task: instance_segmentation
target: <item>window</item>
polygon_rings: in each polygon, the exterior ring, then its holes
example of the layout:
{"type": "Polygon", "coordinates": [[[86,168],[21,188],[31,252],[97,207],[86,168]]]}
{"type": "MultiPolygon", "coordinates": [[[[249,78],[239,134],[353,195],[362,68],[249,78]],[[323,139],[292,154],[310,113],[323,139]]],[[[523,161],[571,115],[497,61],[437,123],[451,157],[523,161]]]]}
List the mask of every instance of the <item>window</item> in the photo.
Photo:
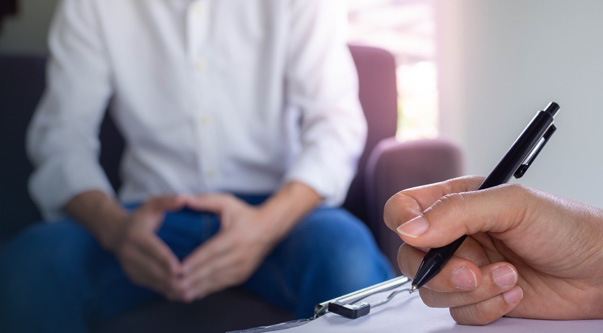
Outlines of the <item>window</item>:
{"type": "Polygon", "coordinates": [[[399,140],[406,140],[424,138],[435,138],[438,134],[438,106],[437,73],[435,58],[435,30],[433,0],[348,0],[349,12],[349,42],[374,46],[386,49],[394,54],[397,64],[397,71],[399,103],[398,136],[399,140]]]}

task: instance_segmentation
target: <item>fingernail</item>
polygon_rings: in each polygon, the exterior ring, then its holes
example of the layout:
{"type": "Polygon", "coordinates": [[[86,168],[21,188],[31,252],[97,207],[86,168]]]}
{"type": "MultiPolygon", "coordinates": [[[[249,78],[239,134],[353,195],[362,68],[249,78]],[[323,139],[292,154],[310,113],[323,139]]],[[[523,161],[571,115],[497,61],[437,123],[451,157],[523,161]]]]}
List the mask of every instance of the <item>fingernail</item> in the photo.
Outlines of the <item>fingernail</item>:
{"type": "Polygon", "coordinates": [[[476,276],[473,271],[466,267],[462,267],[455,269],[452,273],[452,282],[455,287],[459,289],[466,290],[472,290],[477,288],[477,280],[476,276]]]}
{"type": "Polygon", "coordinates": [[[523,291],[520,287],[516,286],[510,290],[504,293],[503,292],[503,297],[506,303],[510,305],[514,305],[518,303],[523,297],[523,291]]]}
{"type": "Polygon", "coordinates": [[[422,234],[426,232],[429,226],[427,222],[423,216],[420,215],[403,224],[397,228],[397,232],[401,234],[412,238],[416,238],[422,234]]]}
{"type": "Polygon", "coordinates": [[[517,273],[513,269],[506,265],[504,265],[497,268],[492,272],[492,276],[493,280],[498,286],[503,287],[508,287],[515,284],[518,278],[517,273]]]}

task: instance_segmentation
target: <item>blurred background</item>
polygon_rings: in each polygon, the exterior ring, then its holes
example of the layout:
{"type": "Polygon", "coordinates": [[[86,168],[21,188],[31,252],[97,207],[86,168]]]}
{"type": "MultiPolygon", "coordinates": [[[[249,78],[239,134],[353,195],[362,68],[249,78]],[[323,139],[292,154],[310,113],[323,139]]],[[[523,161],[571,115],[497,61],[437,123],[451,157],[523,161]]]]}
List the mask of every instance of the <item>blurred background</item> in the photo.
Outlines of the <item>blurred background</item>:
{"type": "MultiPolygon", "coordinates": [[[[578,199],[603,208],[603,196],[599,193],[603,186],[603,156],[601,152],[603,111],[598,97],[603,94],[603,0],[348,0],[350,16],[349,38],[351,43],[379,46],[392,52],[397,58],[400,114],[398,139],[403,140],[442,137],[457,143],[464,152],[467,174],[487,175],[535,113],[553,99],[563,107],[557,117],[557,133],[521,182],[527,185],[578,199]]],[[[46,53],[46,35],[57,0],[18,0],[1,0],[0,15],[3,19],[0,34],[0,53],[46,53]]]]}

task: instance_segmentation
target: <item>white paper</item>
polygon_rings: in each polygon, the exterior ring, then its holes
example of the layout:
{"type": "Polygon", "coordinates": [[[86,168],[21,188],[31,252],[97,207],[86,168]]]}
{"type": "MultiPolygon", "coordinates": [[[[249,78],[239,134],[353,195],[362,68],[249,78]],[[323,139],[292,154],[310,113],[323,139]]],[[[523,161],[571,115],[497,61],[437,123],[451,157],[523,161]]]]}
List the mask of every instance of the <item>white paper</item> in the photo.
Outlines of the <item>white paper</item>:
{"type": "MultiPolygon", "coordinates": [[[[343,332],[347,333],[362,332],[384,332],[440,333],[457,332],[529,333],[539,332],[554,333],[569,332],[573,333],[584,332],[603,332],[603,320],[588,320],[560,321],[502,318],[487,326],[466,326],[456,324],[450,316],[448,309],[436,309],[425,306],[417,293],[409,295],[403,292],[388,303],[376,308],[372,308],[368,315],[357,319],[348,319],[333,313],[329,313],[304,325],[289,329],[277,331],[290,333],[307,332],[343,332]]],[[[385,298],[389,294],[383,293],[364,300],[372,304],[385,298]]]]}

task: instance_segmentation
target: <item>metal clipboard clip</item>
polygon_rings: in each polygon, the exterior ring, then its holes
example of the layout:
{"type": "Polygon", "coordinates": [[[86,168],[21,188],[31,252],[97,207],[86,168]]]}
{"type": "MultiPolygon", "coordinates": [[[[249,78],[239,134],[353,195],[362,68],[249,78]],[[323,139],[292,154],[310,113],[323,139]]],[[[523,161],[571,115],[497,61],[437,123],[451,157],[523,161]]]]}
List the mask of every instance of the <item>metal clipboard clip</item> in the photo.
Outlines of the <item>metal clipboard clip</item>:
{"type": "Polygon", "coordinates": [[[315,305],[313,320],[329,312],[332,312],[350,319],[355,319],[368,314],[372,308],[385,304],[395,297],[399,293],[405,291],[410,291],[410,288],[404,288],[400,289],[400,287],[410,282],[409,278],[404,275],[348,294],[315,305]],[[384,292],[393,290],[387,298],[377,303],[371,304],[361,301],[368,297],[380,293],[384,292]]]}
{"type": "Polygon", "coordinates": [[[294,320],[278,324],[237,331],[231,331],[226,333],[253,333],[270,332],[302,326],[318,318],[327,313],[332,312],[348,318],[353,319],[363,316],[369,313],[370,309],[385,304],[395,297],[399,292],[410,291],[410,288],[399,288],[412,281],[403,275],[398,277],[345,295],[315,305],[314,316],[310,318],[294,320]],[[361,301],[367,297],[387,291],[392,291],[387,298],[377,303],[371,304],[361,301]]]}

